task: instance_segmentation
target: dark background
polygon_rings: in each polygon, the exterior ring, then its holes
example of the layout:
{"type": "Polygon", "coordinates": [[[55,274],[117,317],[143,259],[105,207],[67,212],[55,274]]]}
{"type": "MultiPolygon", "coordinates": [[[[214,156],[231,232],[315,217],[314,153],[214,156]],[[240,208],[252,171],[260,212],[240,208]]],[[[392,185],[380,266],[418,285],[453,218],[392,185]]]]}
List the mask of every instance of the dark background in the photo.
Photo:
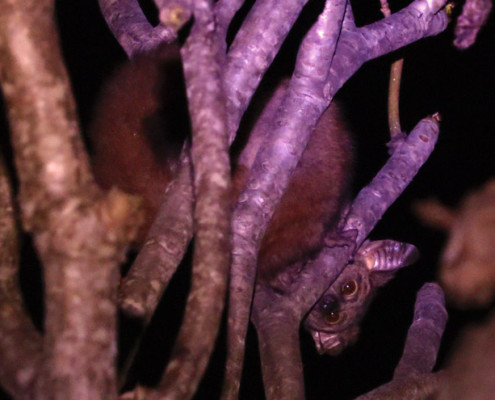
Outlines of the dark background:
{"type": "MultiPolygon", "coordinates": [[[[408,131],[423,117],[438,111],[442,115],[441,132],[436,150],[407,190],[390,209],[371,235],[375,239],[391,238],[412,243],[420,249],[422,256],[418,263],[398,273],[397,277],[380,292],[363,323],[359,342],[337,358],[317,356],[310,337],[302,332],[302,346],[308,399],[350,399],[390,380],[395,366],[400,356],[407,329],[411,321],[416,292],[424,282],[435,279],[437,262],[445,238],[443,234],[422,226],[411,212],[411,205],[415,200],[435,196],[448,205],[456,205],[464,194],[482,184],[493,175],[495,164],[493,156],[495,127],[494,31],[493,15],[471,49],[460,51],[453,47],[453,24],[441,35],[423,40],[399,52],[368,63],[344,86],[339,95],[355,136],[358,158],[355,187],[356,191],[371,179],[388,157],[384,144],[388,139],[386,106],[389,66],[391,61],[401,56],[405,57],[401,99],[401,116],[403,129],[408,131]]],[[[98,89],[116,66],[125,60],[125,56],[106,26],[95,1],[59,2],[57,11],[62,47],[78,104],[82,126],[86,127],[98,89]]],[[[180,322],[187,289],[188,268],[185,262],[174,278],[144,340],[144,344],[131,373],[130,383],[154,384],[161,374],[169,356],[180,322]]],[[[33,260],[35,256],[27,237],[24,244],[22,277],[28,304],[39,327],[42,319],[41,275],[33,260]]],[[[255,334],[250,331],[241,399],[259,399],[263,396],[255,334]]],[[[224,338],[223,334],[196,399],[218,399],[224,359],[224,338]]],[[[462,327],[483,317],[484,312],[460,311],[449,308],[450,317],[440,354],[439,366],[443,365],[447,355],[462,327]]],[[[378,1],[355,0],[353,5],[358,25],[369,23],[380,18],[378,1]]],[[[121,347],[124,354],[137,331],[135,323],[122,318],[121,347]]],[[[289,58],[298,36],[307,26],[302,22],[288,40],[282,58],[289,58]]],[[[308,7],[304,18],[311,20],[315,14],[308,7]]],[[[402,5],[394,3],[391,8],[398,9],[402,5]]],[[[458,4],[456,15],[462,10],[458,4]]],[[[4,137],[1,144],[6,147],[4,137]]]]}

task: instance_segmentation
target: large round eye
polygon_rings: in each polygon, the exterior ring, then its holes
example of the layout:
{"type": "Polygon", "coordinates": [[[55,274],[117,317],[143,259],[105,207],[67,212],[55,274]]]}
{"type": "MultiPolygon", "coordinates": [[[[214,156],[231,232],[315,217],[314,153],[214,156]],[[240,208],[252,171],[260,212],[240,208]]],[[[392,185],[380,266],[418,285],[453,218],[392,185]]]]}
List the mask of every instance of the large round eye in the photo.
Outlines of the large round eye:
{"type": "Polygon", "coordinates": [[[356,281],[355,280],[351,280],[344,283],[341,288],[341,293],[345,296],[351,296],[355,294],[356,293],[358,289],[358,285],[356,281]]]}
{"type": "Polygon", "coordinates": [[[331,311],[326,314],[325,314],[324,318],[325,322],[326,322],[333,325],[333,324],[337,324],[341,319],[341,315],[339,311],[331,311]]]}
{"type": "Polygon", "coordinates": [[[332,324],[336,324],[341,321],[340,304],[336,299],[332,298],[327,298],[321,303],[320,308],[323,315],[323,318],[326,323],[332,324]]]}

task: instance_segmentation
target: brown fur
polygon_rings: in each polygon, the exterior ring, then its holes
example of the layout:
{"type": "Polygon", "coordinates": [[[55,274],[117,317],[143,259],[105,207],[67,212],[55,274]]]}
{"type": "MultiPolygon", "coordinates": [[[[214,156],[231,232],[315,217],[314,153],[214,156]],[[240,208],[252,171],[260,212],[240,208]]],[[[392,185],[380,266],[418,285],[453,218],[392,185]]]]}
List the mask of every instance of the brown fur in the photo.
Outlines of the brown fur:
{"type": "Polygon", "coordinates": [[[293,174],[263,238],[258,256],[259,274],[263,280],[272,280],[286,266],[314,255],[323,245],[322,241],[326,231],[335,228],[348,187],[350,176],[352,157],[352,146],[350,137],[336,105],[332,104],[320,119],[293,174]]]}
{"type": "Polygon", "coordinates": [[[162,200],[166,185],[172,180],[182,143],[189,130],[188,114],[179,51],[177,46],[166,46],[153,55],[140,56],[135,60],[122,66],[103,87],[96,105],[89,131],[89,136],[92,147],[93,170],[97,181],[103,188],[109,188],[114,185],[125,191],[143,196],[146,211],[146,220],[139,234],[138,242],[142,241],[153,220],[162,200]]]}
{"type": "MultiPolygon", "coordinates": [[[[162,199],[165,188],[172,178],[179,151],[177,136],[184,137],[188,129],[186,109],[183,100],[184,94],[177,49],[164,50],[157,56],[145,56],[124,66],[105,87],[96,109],[95,119],[89,136],[94,146],[94,169],[98,182],[104,187],[115,185],[126,191],[142,195],[148,210],[147,221],[142,230],[142,240],[154,217],[162,199]],[[161,99],[159,93],[167,94],[168,98],[161,99]],[[166,141],[170,135],[173,139],[169,145],[166,141]],[[175,129],[171,136],[168,132],[171,127],[175,129]],[[166,131],[167,138],[159,134],[166,131]],[[172,107],[173,103],[178,103],[179,107],[172,107]]],[[[323,246],[323,237],[326,231],[335,227],[347,188],[351,168],[352,148],[349,136],[336,106],[332,105],[322,116],[292,177],[262,241],[259,253],[260,279],[271,280],[287,266],[295,262],[307,259],[323,246]]],[[[234,169],[234,200],[247,178],[248,170],[242,166],[234,169]]]]}

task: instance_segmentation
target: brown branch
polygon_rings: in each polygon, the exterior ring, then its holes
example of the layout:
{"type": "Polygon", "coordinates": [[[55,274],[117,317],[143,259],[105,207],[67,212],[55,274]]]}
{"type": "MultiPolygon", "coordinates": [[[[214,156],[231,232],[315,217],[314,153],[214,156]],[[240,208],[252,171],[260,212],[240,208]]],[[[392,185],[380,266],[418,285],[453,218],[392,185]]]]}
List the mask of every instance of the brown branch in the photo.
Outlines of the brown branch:
{"type": "Polygon", "coordinates": [[[0,3],[0,49],[2,57],[2,84],[9,115],[16,166],[20,182],[20,201],[24,228],[33,234],[36,247],[44,267],[46,310],[43,369],[37,383],[37,396],[41,398],[62,399],[113,399],[117,397],[115,372],[116,290],[118,279],[118,262],[123,259],[126,245],[136,232],[135,223],[130,222],[137,209],[138,201],[114,190],[104,197],[99,191],[90,174],[88,160],[79,134],[74,101],[72,97],[67,73],[63,64],[54,22],[53,1],[22,0],[0,3]]]}
{"type": "MultiPolygon", "coordinates": [[[[403,65],[403,59],[399,59],[392,63],[390,73],[388,103],[388,120],[391,138],[393,140],[397,140],[403,136],[400,123],[400,114],[399,110],[400,96],[400,87],[403,65]]],[[[381,11],[384,17],[388,17],[392,14],[387,0],[380,0],[381,7],[381,11]]]]}
{"type": "Polygon", "coordinates": [[[0,316],[0,380],[0,385],[4,388],[15,398],[28,398],[31,394],[32,386],[40,370],[42,351],[42,339],[30,320],[24,307],[18,280],[19,260],[19,251],[18,234],[15,217],[11,188],[6,167],[0,154],[0,241],[1,245],[0,256],[0,316]]]}

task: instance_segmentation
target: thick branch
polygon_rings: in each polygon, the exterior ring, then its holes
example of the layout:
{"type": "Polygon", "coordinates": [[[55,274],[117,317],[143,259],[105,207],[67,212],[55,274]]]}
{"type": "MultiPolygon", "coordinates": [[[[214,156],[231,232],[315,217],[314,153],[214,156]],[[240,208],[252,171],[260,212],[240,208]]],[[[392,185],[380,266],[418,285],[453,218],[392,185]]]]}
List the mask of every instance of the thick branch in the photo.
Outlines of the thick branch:
{"type": "Polygon", "coordinates": [[[394,379],[399,379],[421,374],[430,373],[435,365],[438,352],[448,316],[445,306],[445,302],[442,289],[436,283],[426,283],[420,290],[417,295],[415,306],[413,321],[409,329],[403,353],[394,373],[394,379]]]}
{"type": "Polygon", "coordinates": [[[115,355],[116,307],[115,303],[119,261],[123,258],[126,244],[136,232],[135,224],[129,223],[137,208],[137,201],[117,191],[112,191],[106,198],[99,192],[90,174],[88,160],[79,134],[74,101],[71,94],[67,73],[62,62],[53,16],[53,1],[21,0],[0,3],[0,48],[2,60],[2,84],[8,109],[17,171],[19,176],[21,207],[24,227],[33,234],[36,246],[44,267],[45,276],[46,310],[44,345],[45,359],[43,374],[38,381],[38,397],[56,399],[116,399],[115,355]]]}
{"type": "MultiPolygon", "coordinates": [[[[328,106],[334,93],[325,85],[336,48],[347,1],[328,1],[317,22],[307,35],[301,46],[296,64],[296,70],[280,106],[276,122],[272,127],[272,132],[261,147],[248,178],[246,189],[241,196],[234,212],[233,223],[233,259],[231,273],[230,293],[236,293],[230,298],[229,309],[229,353],[224,391],[225,398],[236,398],[242,369],[245,333],[248,327],[251,298],[253,291],[256,272],[256,256],[259,243],[288,182],[290,175],[294,169],[320,116],[328,106]]],[[[291,394],[302,393],[301,389],[291,394]]],[[[274,397],[282,395],[277,392],[274,397]]]]}
{"type": "Polygon", "coordinates": [[[18,235],[14,212],[14,208],[10,183],[5,165],[0,154],[0,241],[1,245],[0,256],[0,385],[4,388],[16,399],[27,398],[31,395],[32,385],[40,370],[42,351],[42,339],[40,335],[35,329],[24,308],[18,280],[19,258],[19,252],[18,235]]]}
{"type": "Polygon", "coordinates": [[[172,358],[161,381],[159,399],[174,398],[187,399],[192,397],[206,367],[215,341],[224,304],[229,264],[230,234],[230,171],[223,91],[220,68],[223,64],[223,56],[219,51],[220,46],[218,34],[214,20],[212,3],[206,0],[193,2],[192,8],[194,15],[194,24],[191,34],[182,50],[186,83],[193,134],[191,154],[194,167],[194,181],[197,201],[194,213],[195,221],[195,248],[193,260],[193,273],[191,290],[188,298],[184,320],[172,353],[172,358]]]}
{"type": "MultiPolygon", "coordinates": [[[[322,60],[322,65],[307,63],[314,55],[305,58],[301,56],[296,67],[295,79],[291,84],[281,106],[280,113],[268,131],[273,130],[273,136],[263,145],[250,174],[245,192],[241,195],[233,216],[234,250],[230,293],[236,293],[236,297],[231,299],[229,314],[229,353],[226,384],[223,394],[236,392],[234,381],[239,380],[242,363],[242,353],[250,306],[251,289],[254,281],[255,259],[258,242],[270,218],[272,212],[285,187],[288,177],[304,148],[308,135],[322,111],[326,108],[338,88],[368,59],[386,53],[406,40],[410,42],[426,35],[436,33],[445,27],[445,18],[435,18],[423,0],[419,1],[390,21],[396,26],[393,31],[383,24],[381,29],[387,33],[379,31],[376,25],[357,29],[353,23],[347,22],[338,42],[334,59],[322,60]],[[407,22],[413,25],[407,38],[395,32],[401,32],[397,27],[407,22]],[[312,75],[316,75],[318,84],[311,80],[312,75]],[[422,14],[418,12],[418,8],[423,10],[422,14]]],[[[334,274],[321,271],[324,267],[321,263],[319,273],[309,272],[301,280],[299,287],[304,289],[292,292],[293,299],[304,300],[295,308],[301,312],[299,320],[294,322],[297,326],[304,315],[343,268],[349,256],[348,248],[336,256],[340,267],[335,269],[334,274]],[[333,274],[333,280],[323,279],[329,277],[333,274]]],[[[335,34],[326,39],[329,47],[337,39],[340,28],[339,24],[335,34]]],[[[370,231],[361,230],[358,244],[370,231]]],[[[346,18],[351,19],[352,15],[349,7],[346,18]]],[[[330,50],[326,57],[332,57],[334,52],[330,50]]]]}
{"type": "Polygon", "coordinates": [[[307,0],[286,0],[281,8],[279,0],[262,0],[255,3],[234,40],[229,50],[224,80],[225,90],[227,101],[228,128],[231,142],[232,142],[241,118],[247,107],[252,96],[265,72],[271,64],[286,37],[300,13],[307,0]]]}

